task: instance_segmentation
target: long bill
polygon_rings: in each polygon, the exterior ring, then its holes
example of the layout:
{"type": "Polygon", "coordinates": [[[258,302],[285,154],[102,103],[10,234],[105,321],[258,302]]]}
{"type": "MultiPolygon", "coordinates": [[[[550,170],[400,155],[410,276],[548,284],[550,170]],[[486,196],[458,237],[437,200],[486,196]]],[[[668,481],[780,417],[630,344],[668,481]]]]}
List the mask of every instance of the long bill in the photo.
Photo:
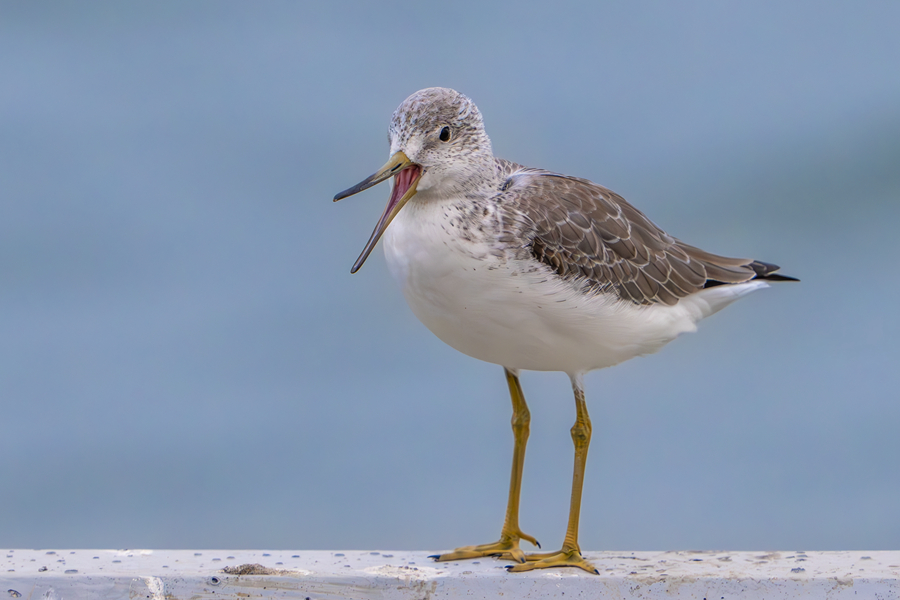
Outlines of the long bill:
{"type": "Polygon", "coordinates": [[[333,201],[337,201],[367,189],[393,176],[394,182],[391,195],[382,215],[362,252],[351,269],[351,273],[356,273],[366,260],[384,232],[409,199],[416,194],[416,187],[422,173],[422,168],[417,164],[412,162],[402,151],[397,151],[381,169],[358,184],[336,195],[333,201]]]}

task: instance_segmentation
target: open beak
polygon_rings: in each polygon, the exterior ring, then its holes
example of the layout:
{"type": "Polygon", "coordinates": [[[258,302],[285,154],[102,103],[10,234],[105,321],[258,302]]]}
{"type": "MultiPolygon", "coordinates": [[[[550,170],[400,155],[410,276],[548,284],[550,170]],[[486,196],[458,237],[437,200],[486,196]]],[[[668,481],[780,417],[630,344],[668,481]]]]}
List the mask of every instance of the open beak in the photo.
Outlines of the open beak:
{"type": "Polygon", "coordinates": [[[386,229],[408,200],[415,195],[417,184],[422,174],[421,166],[411,161],[402,151],[397,151],[381,169],[358,184],[334,196],[334,202],[358,193],[394,176],[394,184],[389,201],[368,242],[351,269],[351,273],[357,272],[369,255],[386,229]]]}

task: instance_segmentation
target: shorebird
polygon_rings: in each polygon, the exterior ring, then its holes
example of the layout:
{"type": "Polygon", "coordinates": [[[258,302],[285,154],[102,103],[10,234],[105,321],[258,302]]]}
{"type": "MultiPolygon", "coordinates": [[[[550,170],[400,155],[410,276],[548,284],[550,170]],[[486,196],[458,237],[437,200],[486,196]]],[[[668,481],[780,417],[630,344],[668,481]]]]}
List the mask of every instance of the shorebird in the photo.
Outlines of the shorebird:
{"type": "Polygon", "coordinates": [[[378,172],[334,197],[336,202],[393,177],[393,186],[387,206],[351,272],[359,270],[381,237],[387,262],[414,314],[439,338],[462,353],[503,367],[513,406],[514,453],[506,516],[498,542],[460,548],[431,558],[441,562],[495,555],[515,562],[509,571],[566,566],[598,572],[582,555],[577,538],[586,458],[591,437],[591,423],[585,401],[583,374],[655,352],[682,333],[695,331],[697,322],[772,281],[796,280],[776,273],[778,266],[756,260],[728,258],[708,253],[670,236],[619,195],[588,180],[524,166],[495,157],[479,111],[469,97],[448,88],[428,88],[412,94],[394,111],[389,129],[390,159],[378,172]],[[564,371],[571,379],[577,416],[571,431],[575,452],[569,519],[562,548],[557,552],[526,554],[518,547],[521,539],[538,546],[538,542],[519,528],[519,499],[530,414],[518,379],[521,370],[564,371]]]}

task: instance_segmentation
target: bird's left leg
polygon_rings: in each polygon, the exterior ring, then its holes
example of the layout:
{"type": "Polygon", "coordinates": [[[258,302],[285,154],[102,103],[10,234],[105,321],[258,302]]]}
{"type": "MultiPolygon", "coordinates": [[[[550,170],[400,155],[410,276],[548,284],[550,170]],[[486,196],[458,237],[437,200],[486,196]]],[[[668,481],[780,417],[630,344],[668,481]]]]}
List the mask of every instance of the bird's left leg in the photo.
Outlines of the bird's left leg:
{"type": "Polygon", "coordinates": [[[525,555],[519,547],[519,539],[525,540],[540,547],[536,539],[520,530],[518,521],[519,501],[526,445],[530,430],[530,414],[519,381],[517,371],[505,369],[506,377],[513,406],[512,427],[515,441],[507,510],[499,542],[458,548],[450,553],[430,556],[439,562],[491,556],[500,556],[521,563],[525,563],[525,555]]]}

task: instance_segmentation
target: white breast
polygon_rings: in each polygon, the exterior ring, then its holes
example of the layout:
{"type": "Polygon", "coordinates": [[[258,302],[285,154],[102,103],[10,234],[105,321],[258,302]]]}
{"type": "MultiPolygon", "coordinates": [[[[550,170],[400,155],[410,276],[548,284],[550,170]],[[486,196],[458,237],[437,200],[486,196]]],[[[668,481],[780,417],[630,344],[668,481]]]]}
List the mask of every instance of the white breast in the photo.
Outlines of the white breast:
{"type": "Polygon", "coordinates": [[[536,264],[510,260],[493,252],[489,232],[479,240],[464,241],[458,228],[451,225],[454,210],[446,204],[412,199],[386,231],[383,241],[387,262],[415,315],[445,343],[474,358],[516,369],[578,373],[611,366],[633,357],[654,352],[682,333],[696,330],[696,322],[747,293],[766,286],[765,282],[753,281],[738,285],[713,287],[684,298],[674,306],[658,305],[640,306],[620,301],[612,294],[588,294],[544,269],[534,269],[536,264]]]}

